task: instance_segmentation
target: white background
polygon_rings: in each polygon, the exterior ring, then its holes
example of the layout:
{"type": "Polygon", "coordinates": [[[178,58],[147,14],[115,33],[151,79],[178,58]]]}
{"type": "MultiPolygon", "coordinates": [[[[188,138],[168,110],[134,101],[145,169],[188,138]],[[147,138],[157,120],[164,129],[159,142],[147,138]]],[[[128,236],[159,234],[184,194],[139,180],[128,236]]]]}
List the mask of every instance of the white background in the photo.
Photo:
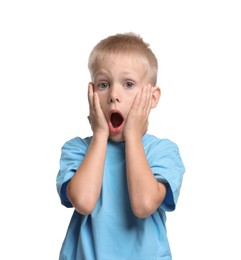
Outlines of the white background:
{"type": "Polygon", "coordinates": [[[0,172],[1,186],[0,190],[1,206],[0,236],[1,240],[1,259],[52,260],[56,259],[73,210],[65,208],[60,204],[55,185],[55,180],[58,170],[61,145],[69,139],[76,136],[84,137],[92,134],[88,122],[87,85],[90,79],[87,68],[87,60],[90,51],[99,40],[111,34],[122,32],[133,31],[139,34],[149,43],[158,58],[160,70],[158,83],[162,90],[162,95],[159,106],[151,112],[149,132],[158,136],[171,139],[178,144],[186,169],[182,188],[176,211],[168,213],[167,227],[174,260],[226,260],[241,259],[240,244],[240,210],[241,140],[240,136],[241,40],[241,9],[238,1],[216,1],[212,0],[192,1],[125,0],[119,1],[104,0],[72,1],[54,0],[34,1],[15,1],[8,0],[0,2],[0,132],[0,172]]]}

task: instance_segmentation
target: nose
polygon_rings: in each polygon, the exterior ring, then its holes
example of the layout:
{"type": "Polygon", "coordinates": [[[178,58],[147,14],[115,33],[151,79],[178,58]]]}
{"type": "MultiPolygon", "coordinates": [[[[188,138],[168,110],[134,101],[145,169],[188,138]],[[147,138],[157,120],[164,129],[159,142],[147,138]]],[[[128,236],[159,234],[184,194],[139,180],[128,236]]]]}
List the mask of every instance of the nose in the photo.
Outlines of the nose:
{"type": "Polygon", "coordinates": [[[109,99],[109,103],[114,103],[118,102],[119,103],[120,102],[119,95],[115,88],[114,87],[110,93],[109,99]]]}
{"type": "Polygon", "coordinates": [[[119,103],[120,102],[118,98],[114,97],[110,97],[109,103],[110,101],[110,103],[114,103],[118,102],[119,103]]]}

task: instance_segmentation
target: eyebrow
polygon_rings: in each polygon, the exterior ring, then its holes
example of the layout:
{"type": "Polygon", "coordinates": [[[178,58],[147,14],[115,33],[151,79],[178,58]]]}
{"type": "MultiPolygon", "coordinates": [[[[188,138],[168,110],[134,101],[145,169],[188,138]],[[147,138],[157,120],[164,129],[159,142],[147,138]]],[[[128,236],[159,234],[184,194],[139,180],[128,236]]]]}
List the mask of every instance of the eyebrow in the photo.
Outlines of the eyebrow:
{"type": "Polygon", "coordinates": [[[103,75],[108,75],[109,73],[107,71],[103,70],[99,70],[94,74],[94,78],[95,78],[100,75],[102,76],[103,75]]]}
{"type": "MultiPolygon", "coordinates": [[[[126,71],[124,71],[119,74],[121,78],[122,77],[133,77],[137,78],[135,77],[139,76],[139,74],[134,72],[126,71]]],[[[98,72],[94,74],[94,78],[95,78],[99,77],[104,76],[108,77],[110,74],[108,71],[104,70],[98,70],[98,72]]]]}

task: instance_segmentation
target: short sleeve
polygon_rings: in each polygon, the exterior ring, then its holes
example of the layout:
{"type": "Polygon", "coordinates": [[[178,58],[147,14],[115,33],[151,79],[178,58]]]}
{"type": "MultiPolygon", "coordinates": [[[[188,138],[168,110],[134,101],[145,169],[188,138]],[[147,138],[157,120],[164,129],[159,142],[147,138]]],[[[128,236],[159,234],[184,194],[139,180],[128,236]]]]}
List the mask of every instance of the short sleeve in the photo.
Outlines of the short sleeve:
{"type": "Polygon", "coordinates": [[[178,146],[173,142],[167,139],[160,140],[153,146],[149,155],[149,160],[150,166],[154,175],[159,182],[165,183],[167,187],[167,191],[166,196],[163,202],[160,207],[166,211],[171,211],[175,210],[181,187],[184,173],[185,172],[185,168],[180,155],[178,146]]]}
{"type": "Polygon", "coordinates": [[[60,164],[60,168],[56,179],[56,184],[58,193],[62,204],[67,207],[72,207],[72,206],[66,194],[66,190],[67,184],[73,176],[78,168],[84,157],[86,153],[88,147],[88,143],[83,139],[77,137],[73,139],[72,139],[64,144],[61,150],[60,164]]]}

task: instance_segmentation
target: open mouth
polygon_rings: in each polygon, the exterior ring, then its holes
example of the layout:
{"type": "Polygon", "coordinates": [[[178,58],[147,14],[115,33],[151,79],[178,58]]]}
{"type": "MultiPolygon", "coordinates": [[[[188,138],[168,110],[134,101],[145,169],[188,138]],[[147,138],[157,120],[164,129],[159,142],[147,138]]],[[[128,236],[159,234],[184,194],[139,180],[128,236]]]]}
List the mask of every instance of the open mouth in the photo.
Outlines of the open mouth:
{"type": "Polygon", "coordinates": [[[122,123],[124,119],[123,118],[119,113],[112,113],[111,116],[110,120],[113,127],[114,128],[115,128],[119,127],[122,123]]]}

